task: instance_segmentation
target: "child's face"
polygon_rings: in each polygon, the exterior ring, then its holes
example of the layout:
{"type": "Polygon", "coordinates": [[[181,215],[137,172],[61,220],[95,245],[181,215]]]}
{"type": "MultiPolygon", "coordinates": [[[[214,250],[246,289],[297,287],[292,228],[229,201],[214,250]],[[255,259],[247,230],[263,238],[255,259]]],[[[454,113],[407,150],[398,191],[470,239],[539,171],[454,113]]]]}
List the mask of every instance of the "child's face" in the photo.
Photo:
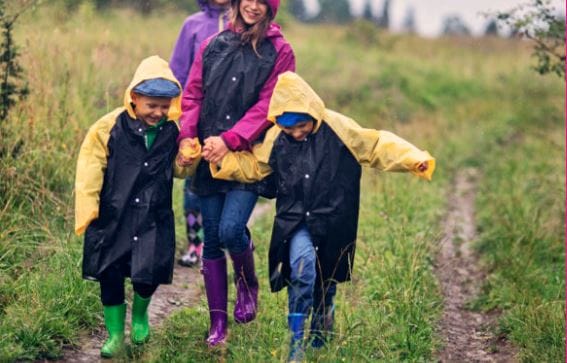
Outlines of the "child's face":
{"type": "Polygon", "coordinates": [[[219,7],[226,7],[229,5],[230,1],[231,0],[209,0],[209,3],[214,6],[219,7]]]}
{"type": "Polygon", "coordinates": [[[268,6],[264,0],[241,0],[239,7],[239,11],[246,25],[251,26],[265,19],[268,13],[268,6]]]}
{"type": "Polygon", "coordinates": [[[305,140],[308,135],[313,131],[314,126],[314,122],[310,120],[300,122],[295,125],[290,127],[286,127],[280,126],[283,132],[288,135],[292,137],[297,141],[301,141],[305,140]]]}
{"type": "Polygon", "coordinates": [[[134,111],[138,119],[142,120],[145,123],[150,126],[156,125],[162,118],[167,116],[171,103],[171,98],[157,97],[150,97],[131,92],[132,102],[135,106],[134,111]]]}

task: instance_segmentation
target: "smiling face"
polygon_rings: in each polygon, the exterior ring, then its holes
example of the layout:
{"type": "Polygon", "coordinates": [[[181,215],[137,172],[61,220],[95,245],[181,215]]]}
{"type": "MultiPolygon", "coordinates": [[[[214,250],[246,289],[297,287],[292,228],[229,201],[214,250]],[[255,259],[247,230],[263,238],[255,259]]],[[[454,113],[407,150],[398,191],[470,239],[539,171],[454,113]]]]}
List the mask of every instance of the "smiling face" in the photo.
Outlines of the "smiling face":
{"type": "Polygon", "coordinates": [[[265,0],[241,0],[239,7],[239,12],[247,26],[252,26],[256,24],[265,19],[268,15],[268,6],[265,0]]]}
{"type": "Polygon", "coordinates": [[[131,92],[132,102],[135,106],[134,110],[136,117],[149,126],[156,125],[162,118],[167,117],[171,104],[172,100],[171,98],[159,97],[150,97],[131,92]]]}
{"type": "Polygon", "coordinates": [[[293,137],[294,140],[298,141],[302,141],[306,139],[309,134],[313,131],[314,127],[314,122],[310,120],[302,121],[297,123],[293,126],[288,127],[280,126],[283,132],[287,135],[293,137]]]}

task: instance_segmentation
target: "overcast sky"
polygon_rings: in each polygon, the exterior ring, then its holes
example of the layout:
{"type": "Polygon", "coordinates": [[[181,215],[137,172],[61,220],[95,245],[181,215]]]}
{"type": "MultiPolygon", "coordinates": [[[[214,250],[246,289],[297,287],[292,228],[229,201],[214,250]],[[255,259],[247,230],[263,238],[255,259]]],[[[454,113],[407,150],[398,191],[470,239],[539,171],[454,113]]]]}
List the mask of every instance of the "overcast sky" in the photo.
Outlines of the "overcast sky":
{"type": "MultiPolygon", "coordinates": [[[[457,14],[462,18],[474,34],[482,34],[486,26],[487,19],[481,15],[481,12],[501,10],[508,10],[520,4],[524,4],[528,0],[391,0],[390,19],[392,31],[395,31],[400,29],[408,8],[413,7],[415,14],[416,25],[418,33],[425,36],[435,36],[439,34],[442,28],[443,19],[448,15],[457,14]]],[[[351,4],[351,9],[353,14],[362,14],[366,0],[349,0],[351,4]]],[[[317,0],[304,0],[306,8],[311,14],[317,14],[319,6],[317,0]]],[[[371,0],[373,5],[374,12],[377,14],[381,12],[383,0],[371,0]]],[[[552,0],[552,4],[562,12],[565,11],[565,0],[552,0]]]]}

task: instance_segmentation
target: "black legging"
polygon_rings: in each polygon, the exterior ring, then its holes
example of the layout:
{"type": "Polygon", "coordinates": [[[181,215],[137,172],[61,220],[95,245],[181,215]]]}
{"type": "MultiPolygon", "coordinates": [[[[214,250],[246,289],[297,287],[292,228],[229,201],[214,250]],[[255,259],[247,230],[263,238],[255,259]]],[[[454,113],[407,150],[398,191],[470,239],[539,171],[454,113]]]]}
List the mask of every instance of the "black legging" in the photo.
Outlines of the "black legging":
{"type": "MultiPolygon", "coordinates": [[[[122,258],[110,266],[103,272],[99,278],[102,304],[105,306],[119,305],[125,302],[125,292],[124,287],[125,277],[129,275],[130,265],[130,258],[128,255],[127,258],[122,258]]],[[[133,290],[143,298],[151,297],[159,285],[152,285],[132,282],[133,290]]]]}

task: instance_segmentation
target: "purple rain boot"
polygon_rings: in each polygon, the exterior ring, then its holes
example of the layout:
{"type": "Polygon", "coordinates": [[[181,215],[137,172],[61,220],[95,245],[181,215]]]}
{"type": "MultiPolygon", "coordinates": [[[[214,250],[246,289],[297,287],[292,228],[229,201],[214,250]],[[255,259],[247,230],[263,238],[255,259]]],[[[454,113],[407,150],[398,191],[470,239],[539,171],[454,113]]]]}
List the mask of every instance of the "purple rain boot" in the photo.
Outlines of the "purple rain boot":
{"type": "Polygon", "coordinates": [[[230,254],[232,260],[235,273],[235,282],[237,295],[234,310],[234,318],[237,323],[247,323],[255,319],[257,310],[258,290],[259,286],[255,271],[253,251],[253,245],[250,241],[250,246],[243,252],[239,254],[230,254]]]}
{"type": "Polygon", "coordinates": [[[209,335],[206,341],[210,348],[220,344],[224,344],[227,336],[227,323],[227,272],[226,257],[221,258],[212,260],[208,259],[202,259],[203,263],[202,274],[203,274],[210,316],[210,324],[209,335]]]}

